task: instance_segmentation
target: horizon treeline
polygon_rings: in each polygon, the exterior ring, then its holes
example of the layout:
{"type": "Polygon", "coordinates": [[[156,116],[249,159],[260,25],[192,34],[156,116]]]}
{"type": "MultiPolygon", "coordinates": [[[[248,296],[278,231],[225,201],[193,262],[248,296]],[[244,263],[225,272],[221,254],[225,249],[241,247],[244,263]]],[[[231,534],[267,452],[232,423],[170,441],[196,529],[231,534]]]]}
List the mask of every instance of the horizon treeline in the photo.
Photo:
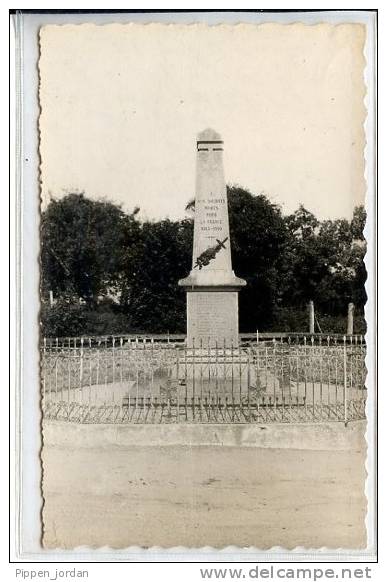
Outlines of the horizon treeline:
{"type": "MultiPolygon", "coordinates": [[[[176,220],[142,221],[139,217],[139,207],[127,214],[120,205],[104,199],[92,200],[83,193],[70,193],[60,199],[53,198],[42,213],[41,226],[41,335],[52,337],[136,333],[184,333],[186,329],[186,306],[185,291],[177,285],[179,279],[187,276],[192,266],[194,204],[187,201],[187,218],[176,220]]],[[[308,330],[307,302],[314,300],[317,330],[326,333],[345,333],[348,302],[355,304],[355,333],[365,333],[364,317],[366,269],[363,261],[366,249],[363,232],[366,216],[364,206],[355,207],[352,219],[320,220],[302,205],[293,213],[284,215],[280,207],[261,194],[255,195],[240,186],[227,186],[232,260],[234,272],[248,282],[239,295],[240,332],[263,331],[304,332],[308,330]]]]}

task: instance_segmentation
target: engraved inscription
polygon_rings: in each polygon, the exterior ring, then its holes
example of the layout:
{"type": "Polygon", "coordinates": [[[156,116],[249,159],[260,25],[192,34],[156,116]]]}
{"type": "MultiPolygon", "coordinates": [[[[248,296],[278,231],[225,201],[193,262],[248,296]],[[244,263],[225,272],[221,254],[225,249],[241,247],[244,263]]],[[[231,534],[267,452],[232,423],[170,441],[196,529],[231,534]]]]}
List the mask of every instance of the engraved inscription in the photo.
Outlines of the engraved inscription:
{"type": "Polygon", "coordinates": [[[199,221],[201,231],[209,235],[211,235],[207,237],[211,239],[215,238],[211,234],[215,235],[223,230],[223,224],[222,215],[219,211],[222,205],[226,204],[226,199],[222,197],[217,197],[211,192],[208,198],[199,200],[204,206],[204,211],[203,216],[199,221]]]}
{"type": "Polygon", "coordinates": [[[225,341],[228,345],[232,342],[237,342],[238,336],[238,319],[237,292],[203,292],[189,293],[187,299],[189,339],[189,343],[195,341],[195,345],[207,345],[209,340],[211,344],[217,343],[222,346],[225,341]]]}

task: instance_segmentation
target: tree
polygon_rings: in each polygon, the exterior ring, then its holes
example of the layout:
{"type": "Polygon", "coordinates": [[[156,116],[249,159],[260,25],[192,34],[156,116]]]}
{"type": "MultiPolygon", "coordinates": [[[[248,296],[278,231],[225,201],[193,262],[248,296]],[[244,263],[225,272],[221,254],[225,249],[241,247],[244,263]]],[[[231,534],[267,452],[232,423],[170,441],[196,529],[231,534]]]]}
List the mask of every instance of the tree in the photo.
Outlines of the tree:
{"type": "Polygon", "coordinates": [[[288,231],[288,243],[285,250],[284,277],[286,291],[284,297],[285,305],[301,308],[310,300],[314,300],[320,312],[333,315],[346,314],[348,302],[354,302],[361,310],[365,300],[364,287],[365,276],[363,259],[364,253],[364,240],[362,232],[364,227],[365,217],[364,207],[356,207],[351,222],[345,219],[327,220],[319,222],[316,217],[301,205],[295,212],[285,218],[288,231]]]}
{"type": "Polygon", "coordinates": [[[364,231],[366,223],[366,212],[364,206],[360,205],[360,206],[355,207],[353,214],[352,220],[350,225],[352,237],[352,240],[357,241],[365,241],[364,235],[364,231]]]}
{"type": "Polygon", "coordinates": [[[131,215],[127,215],[119,206],[104,200],[94,201],[81,194],[71,193],[59,200],[53,199],[42,214],[41,237],[42,288],[43,296],[47,296],[49,290],[53,290],[55,296],[67,296],[68,300],[75,301],[81,299],[90,306],[98,301],[98,296],[119,294],[123,251],[130,232],[140,229],[136,219],[137,208],[131,215]]]}
{"type": "Polygon", "coordinates": [[[314,300],[320,282],[328,270],[325,257],[320,255],[318,249],[318,235],[319,223],[316,217],[301,204],[296,211],[284,218],[286,229],[286,242],[281,266],[282,274],[282,297],[284,305],[300,308],[309,300],[314,300]]]}
{"type": "Polygon", "coordinates": [[[281,286],[280,276],[280,267],[286,242],[286,229],[280,208],[271,202],[263,195],[254,195],[247,190],[240,187],[228,187],[229,217],[233,268],[237,276],[245,279],[247,284],[240,292],[239,304],[240,322],[240,331],[250,331],[258,328],[264,330],[269,326],[280,299],[279,290],[281,286]]]}
{"type": "Polygon", "coordinates": [[[122,304],[124,308],[130,315],[133,326],[138,330],[151,333],[184,332],[186,327],[185,316],[185,293],[177,284],[179,279],[184,277],[190,268],[192,259],[192,247],[193,225],[191,220],[174,221],[168,220],[163,220],[158,222],[147,221],[142,224],[139,232],[137,241],[131,246],[127,246],[124,255],[124,270],[122,304]]]}

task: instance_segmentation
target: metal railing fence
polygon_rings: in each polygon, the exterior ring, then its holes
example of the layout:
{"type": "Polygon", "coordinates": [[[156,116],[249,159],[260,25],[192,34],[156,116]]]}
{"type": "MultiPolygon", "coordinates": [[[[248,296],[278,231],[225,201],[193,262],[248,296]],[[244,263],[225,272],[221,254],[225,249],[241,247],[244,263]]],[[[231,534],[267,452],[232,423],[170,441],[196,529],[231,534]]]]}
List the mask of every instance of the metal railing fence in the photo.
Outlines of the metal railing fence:
{"type": "MultiPolygon", "coordinates": [[[[138,334],[110,335],[89,336],[85,337],[79,336],[72,336],[43,338],[42,345],[46,347],[57,347],[70,348],[91,346],[96,347],[111,347],[115,345],[131,343],[140,343],[185,344],[186,340],[186,334],[148,334],[140,333],[138,334]]],[[[347,342],[355,344],[359,344],[364,343],[364,336],[359,334],[348,336],[343,336],[343,334],[333,334],[289,332],[257,332],[243,333],[239,334],[239,339],[242,344],[257,343],[273,340],[290,343],[302,343],[306,341],[316,343],[342,343],[345,337],[347,342]]]]}
{"type": "Polygon", "coordinates": [[[361,336],[300,336],[273,339],[258,337],[253,341],[246,339],[235,346],[219,345],[207,348],[204,342],[197,342],[191,347],[179,341],[157,341],[153,338],[113,338],[109,340],[82,338],[68,346],[56,340],[44,340],[41,350],[42,405],[44,418],[87,423],[243,423],[349,421],[365,418],[366,387],[365,344],[361,336]]]}

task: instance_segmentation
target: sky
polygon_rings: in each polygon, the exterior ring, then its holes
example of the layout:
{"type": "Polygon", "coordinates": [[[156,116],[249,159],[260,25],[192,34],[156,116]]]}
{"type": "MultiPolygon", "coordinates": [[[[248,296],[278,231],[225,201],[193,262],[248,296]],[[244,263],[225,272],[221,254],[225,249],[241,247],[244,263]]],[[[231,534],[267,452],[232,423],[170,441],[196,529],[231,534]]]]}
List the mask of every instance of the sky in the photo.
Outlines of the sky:
{"type": "Polygon", "coordinates": [[[363,68],[364,27],[358,24],[330,25],[277,24],[209,26],[205,25],[119,24],[113,25],[86,25],[44,26],[40,33],[41,58],[39,63],[41,116],[39,121],[42,194],[43,207],[51,196],[60,197],[71,191],[83,191],[91,198],[105,198],[120,203],[127,212],[139,205],[143,219],[183,218],[186,204],[195,194],[196,134],[211,126],[223,136],[226,183],[241,185],[256,194],[263,193],[288,214],[302,203],[321,219],[351,216],[354,206],[364,202],[364,122],[365,118],[363,68]]]}

